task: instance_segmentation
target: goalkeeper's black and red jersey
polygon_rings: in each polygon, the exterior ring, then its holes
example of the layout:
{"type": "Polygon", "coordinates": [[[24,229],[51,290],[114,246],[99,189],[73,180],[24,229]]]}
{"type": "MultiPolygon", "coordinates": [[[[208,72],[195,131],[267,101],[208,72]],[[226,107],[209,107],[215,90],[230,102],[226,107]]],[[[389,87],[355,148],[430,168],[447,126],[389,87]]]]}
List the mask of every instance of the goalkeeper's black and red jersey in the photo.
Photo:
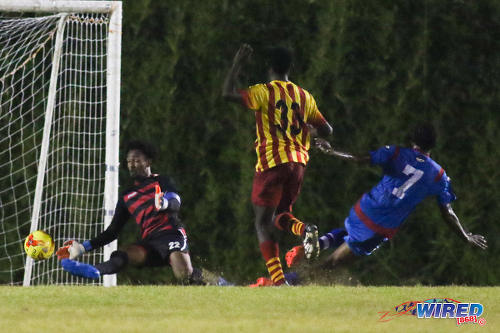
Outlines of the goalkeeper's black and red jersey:
{"type": "Polygon", "coordinates": [[[154,206],[155,192],[155,185],[160,185],[162,192],[177,192],[172,182],[168,177],[156,175],[152,176],[135,182],[133,186],[124,191],[120,194],[113,218],[111,223],[107,229],[95,238],[90,241],[92,248],[97,248],[107,244],[116,239],[126,222],[132,217],[141,229],[141,237],[144,238],[154,232],[169,230],[177,227],[178,219],[177,212],[161,211],[157,211],[154,206]]]}

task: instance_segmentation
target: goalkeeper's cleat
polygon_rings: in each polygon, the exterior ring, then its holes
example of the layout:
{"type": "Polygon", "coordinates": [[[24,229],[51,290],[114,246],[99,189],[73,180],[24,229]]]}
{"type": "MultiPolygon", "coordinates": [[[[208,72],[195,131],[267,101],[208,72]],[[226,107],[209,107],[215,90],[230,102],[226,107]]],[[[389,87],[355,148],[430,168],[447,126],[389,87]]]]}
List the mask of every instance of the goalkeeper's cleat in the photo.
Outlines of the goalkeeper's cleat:
{"type": "Polygon", "coordinates": [[[257,279],[256,283],[248,285],[252,288],[259,287],[264,287],[273,286],[273,284],[272,280],[266,277],[261,277],[257,279]]]}
{"type": "Polygon", "coordinates": [[[303,242],[305,258],[307,259],[316,258],[319,256],[320,250],[319,239],[318,234],[318,230],[317,225],[311,224],[306,225],[304,237],[303,242]]]}
{"type": "Polygon", "coordinates": [[[295,266],[301,262],[304,258],[305,256],[304,247],[303,245],[299,245],[294,247],[286,253],[285,258],[287,265],[289,268],[295,266]]]}
{"type": "Polygon", "coordinates": [[[219,277],[217,282],[217,286],[234,286],[234,283],[231,283],[224,279],[225,278],[219,277]]]}
{"type": "Polygon", "coordinates": [[[100,275],[99,270],[93,266],[89,264],[81,263],[77,261],[65,258],[61,260],[61,264],[64,270],[68,272],[73,275],[91,279],[99,279],[100,275]]]}

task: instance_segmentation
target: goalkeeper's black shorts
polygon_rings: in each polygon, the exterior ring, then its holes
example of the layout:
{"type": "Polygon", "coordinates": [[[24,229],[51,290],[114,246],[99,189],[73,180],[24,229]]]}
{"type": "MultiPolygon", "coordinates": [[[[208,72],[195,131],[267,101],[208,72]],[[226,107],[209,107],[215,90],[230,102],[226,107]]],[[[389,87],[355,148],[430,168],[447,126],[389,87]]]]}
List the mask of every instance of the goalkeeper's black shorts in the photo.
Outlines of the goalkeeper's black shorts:
{"type": "Polygon", "coordinates": [[[169,259],[171,253],[178,251],[186,253],[188,252],[188,242],[186,233],[184,228],[178,228],[159,232],[148,235],[147,237],[136,243],[136,245],[143,247],[146,251],[147,255],[146,259],[145,266],[162,266],[170,264],[169,259]]]}

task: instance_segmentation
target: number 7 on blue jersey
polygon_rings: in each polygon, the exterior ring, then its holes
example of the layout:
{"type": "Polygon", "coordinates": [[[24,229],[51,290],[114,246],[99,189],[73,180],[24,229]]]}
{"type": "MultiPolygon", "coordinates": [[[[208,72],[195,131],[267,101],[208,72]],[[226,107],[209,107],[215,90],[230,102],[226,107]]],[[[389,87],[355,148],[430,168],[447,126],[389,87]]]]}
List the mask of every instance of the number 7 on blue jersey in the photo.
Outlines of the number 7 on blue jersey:
{"type": "Polygon", "coordinates": [[[405,192],[412,186],[423,176],[424,172],[421,170],[415,168],[408,164],[407,164],[403,170],[402,172],[406,175],[410,176],[411,174],[411,177],[399,187],[394,188],[392,192],[392,194],[399,198],[399,199],[403,199],[405,196],[405,192]]]}

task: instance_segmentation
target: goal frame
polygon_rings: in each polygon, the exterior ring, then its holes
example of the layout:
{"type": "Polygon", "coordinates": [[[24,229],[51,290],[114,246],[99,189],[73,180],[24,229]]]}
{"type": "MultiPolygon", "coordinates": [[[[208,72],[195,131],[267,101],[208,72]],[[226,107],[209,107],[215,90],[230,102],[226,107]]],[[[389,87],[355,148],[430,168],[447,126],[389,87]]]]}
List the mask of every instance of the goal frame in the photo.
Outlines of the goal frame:
{"type": "MultiPolygon", "coordinates": [[[[64,26],[63,21],[68,14],[75,13],[106,13],[110,15],[108,38],[106,79],[107,83],[106,120],[105,167],[104,200],[103,204],[104,214],[104,228],[108,227],[111,222],[118,197],[119,136],[120,106],[121,58],[122,10],[122,1],[46,0],[0,0],[0,12],[19,12],[61,14],[61,19],[57,32],[51,77],[45,114],[45,123],[37,176],[37,181],[31,221],[31,231],[37,230],[39,217],[40,205],[42,196],[47,154],[50,142],[51,119],[53,111],[57,85],[58,59],[61,49],[62,42],[57,43],[57,39],[62,40],[64,26]]],[[[23,286],[30,286],[33,259],[27,256],[23,282],[23,286]]],[[[112,252],[117,249],[117,240],[103,247],[104,260],[108,260],[112,252]]],[[[103,285],[107,287],[116,285],[116,274],[103,276],[103,285]]]]}

